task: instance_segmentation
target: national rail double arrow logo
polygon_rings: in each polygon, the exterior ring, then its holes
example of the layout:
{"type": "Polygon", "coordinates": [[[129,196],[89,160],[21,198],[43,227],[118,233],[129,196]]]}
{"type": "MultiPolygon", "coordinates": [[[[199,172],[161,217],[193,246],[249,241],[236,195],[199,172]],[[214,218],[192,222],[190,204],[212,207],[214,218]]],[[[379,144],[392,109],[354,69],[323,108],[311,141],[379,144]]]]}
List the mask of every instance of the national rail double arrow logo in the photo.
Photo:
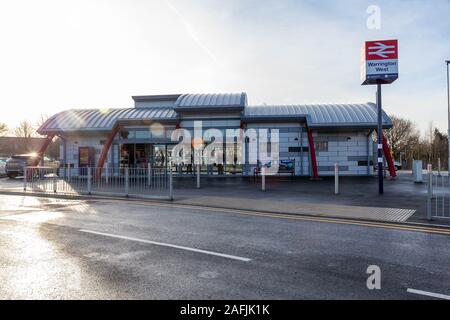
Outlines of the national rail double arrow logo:
{"type": "Polygon", "coordinates": [[[368,49],[368,55],[376,55],[382,58],[389,58],[389,55],[394,54],[396,53],[395,49],[395,45],[387,45],[381,42],[374,42],[375,46],[369,46],[368,49]]]}

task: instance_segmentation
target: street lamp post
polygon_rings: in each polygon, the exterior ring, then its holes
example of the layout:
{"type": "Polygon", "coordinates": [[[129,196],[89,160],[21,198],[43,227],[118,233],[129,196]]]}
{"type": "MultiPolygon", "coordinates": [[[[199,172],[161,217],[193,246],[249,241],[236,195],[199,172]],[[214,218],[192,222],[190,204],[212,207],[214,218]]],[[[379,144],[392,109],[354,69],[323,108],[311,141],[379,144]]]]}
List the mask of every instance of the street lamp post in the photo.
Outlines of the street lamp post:
{"type": "Polygon", "coordinates": [[[449,176],[450,178],[450,91],[449,68],[450,60],[446,60],[447,74],[447,86],[448,106],[448,162],[447,164],[449,176]]]}

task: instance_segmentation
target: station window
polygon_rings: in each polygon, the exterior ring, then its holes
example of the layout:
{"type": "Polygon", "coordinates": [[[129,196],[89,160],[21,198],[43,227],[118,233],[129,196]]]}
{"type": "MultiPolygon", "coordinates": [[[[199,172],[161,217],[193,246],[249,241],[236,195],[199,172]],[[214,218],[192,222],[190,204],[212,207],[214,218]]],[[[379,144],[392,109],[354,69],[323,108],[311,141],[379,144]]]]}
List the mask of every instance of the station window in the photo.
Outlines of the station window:
{"type": "Polygon", "coordinates": [[[316,143],[316,147],[317,151],[328,151],[328,142],[326,141],[319,141],[317,142],[316,143]]]}
{"type": "Polygon", "coordinates": [[[307,152],[309,151],[309,147],[289,147],[288,150],[288,152],[307,152]]]}

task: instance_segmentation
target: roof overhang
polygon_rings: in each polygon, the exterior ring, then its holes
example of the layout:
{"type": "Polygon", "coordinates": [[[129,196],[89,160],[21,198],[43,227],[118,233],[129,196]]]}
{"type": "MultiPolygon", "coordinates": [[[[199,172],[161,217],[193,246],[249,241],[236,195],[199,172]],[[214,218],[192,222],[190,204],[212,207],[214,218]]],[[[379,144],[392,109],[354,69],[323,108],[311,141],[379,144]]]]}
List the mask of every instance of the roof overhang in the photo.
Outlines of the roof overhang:
{"type": "MultiPolygon", "coordinates": [[[[266,116],[248,116],[242,117],[242,121],[248,123],[285,123],[289,122],[294,123],[305,123],[312,129],[332,129],[336,130],[341,129],[376,129],[378,124],[370,123],[328,123],[316,124],[312,123],[310,115],[281,116],[279,115],[268,115],[266,116]]],[[[392,123],[383,122],[383,129],[388,129],[392,127],[392,123]]]]}
{"type": "Polygon", "coordinates": [[[137,102],[149,102],[168,101],[175,101],[182,95],[180,94],[170,94],[166,95],[146,95],[132,96],[132,99],[137,102]]]}
{"type": "Polygon", "coordinates": [[[233,112],[240,112],[244,110],[244,106],[237,106],[219,105],[221,106],[216,106],[212,107],[208,106],[188,107],[176,107],[175,110],[177,112],[208,112],[212,113],[233,112]]]}

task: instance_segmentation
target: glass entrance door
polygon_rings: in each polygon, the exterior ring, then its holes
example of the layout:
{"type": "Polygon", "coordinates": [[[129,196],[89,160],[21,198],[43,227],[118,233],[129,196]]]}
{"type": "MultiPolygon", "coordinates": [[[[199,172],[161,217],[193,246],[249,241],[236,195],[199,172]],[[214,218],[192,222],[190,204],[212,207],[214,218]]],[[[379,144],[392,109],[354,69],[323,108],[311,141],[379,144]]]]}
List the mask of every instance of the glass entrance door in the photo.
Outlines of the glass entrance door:
{"type": "Polygon", "coordinates": [[[135,145],[133,144],[121,144],[120,147],[120,167],[134,167],[135,161],[135,145]]]}
{"type": "Polygon", "coordinates": [[[166,145],[164,144],[155,144],[154,146],[153,144],[152,162],[152,166],[157,167],[165,167],[166,165],[167,154],[166,153],[166,145]]]}

